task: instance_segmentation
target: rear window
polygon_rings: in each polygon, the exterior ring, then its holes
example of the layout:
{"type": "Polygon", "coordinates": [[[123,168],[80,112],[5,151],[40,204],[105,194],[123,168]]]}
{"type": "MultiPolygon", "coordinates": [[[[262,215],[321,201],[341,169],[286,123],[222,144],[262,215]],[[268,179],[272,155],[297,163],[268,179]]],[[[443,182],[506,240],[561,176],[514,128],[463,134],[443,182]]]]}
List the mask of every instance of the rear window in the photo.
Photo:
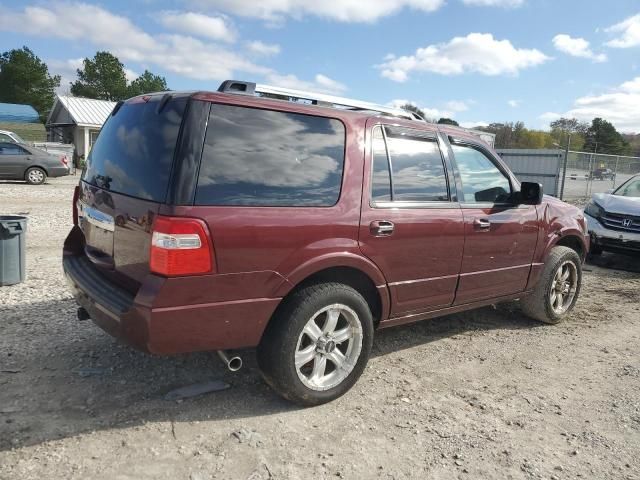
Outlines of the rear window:
{"type": "Polygon", "coordinates": [[[332,206],[339,199],[344,161],[345,135],[344,125],[338,120],[299,114],[225,105],[213,104],[211,110],[205,141],[195,200],[196,205],[297,206],[332,206]]]}
{"type": "Polygon", "coordinates": [[[157,202],[163,202],[166,197],[173,159],[181,122],[187,100],[186,96],[171,100],[158,112],[163,96],[153,96],[148,102],[126,103],[111,117],[107,120],[91,150],[83,177],[84,181],[107,190],[157,202]]]}

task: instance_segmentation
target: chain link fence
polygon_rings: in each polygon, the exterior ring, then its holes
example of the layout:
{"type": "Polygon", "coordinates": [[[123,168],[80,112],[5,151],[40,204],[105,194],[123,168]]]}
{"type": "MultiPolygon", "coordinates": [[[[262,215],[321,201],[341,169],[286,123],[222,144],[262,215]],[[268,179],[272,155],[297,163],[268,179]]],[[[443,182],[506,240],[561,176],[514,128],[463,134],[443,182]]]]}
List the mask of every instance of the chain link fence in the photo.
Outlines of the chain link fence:
{"type": "Polygon", "coordinates": [[[640,173],[640,157],[621,156],[583,152],[570,151],[567,159],[566,174],[562,179],[562,170],[560,174],[560,184],[561,198],[570,200],[590,197],[594,193],[604,193],[618,186],[634,175],[640,173]],[[564,179],[564,188],[561,187],[564,179]]]}

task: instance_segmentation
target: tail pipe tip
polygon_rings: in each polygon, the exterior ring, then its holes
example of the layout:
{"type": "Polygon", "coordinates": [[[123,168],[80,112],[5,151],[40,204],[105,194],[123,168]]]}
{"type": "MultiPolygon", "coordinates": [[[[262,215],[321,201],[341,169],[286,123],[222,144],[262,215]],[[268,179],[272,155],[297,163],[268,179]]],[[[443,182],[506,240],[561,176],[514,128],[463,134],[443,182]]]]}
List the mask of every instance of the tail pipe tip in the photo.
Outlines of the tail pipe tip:
{"type": "Polygon", "coordinates": [[[241,357],[237,356],[228,357],[228,353],[222,350],[218,350],[217,353],[222,362],[223,362],[230,371],[235,372],[241,369],[243,364],[241,357]]]}

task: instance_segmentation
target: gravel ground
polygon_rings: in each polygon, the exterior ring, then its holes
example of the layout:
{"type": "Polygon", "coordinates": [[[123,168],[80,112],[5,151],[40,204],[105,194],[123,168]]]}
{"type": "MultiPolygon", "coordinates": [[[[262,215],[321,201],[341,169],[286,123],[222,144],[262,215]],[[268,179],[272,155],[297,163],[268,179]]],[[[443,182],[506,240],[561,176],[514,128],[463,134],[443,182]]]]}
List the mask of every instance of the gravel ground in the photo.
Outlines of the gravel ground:
{"type": "Polygon", "coordinates": [[[339,478],[356,479],[453,478],[638,479],[640,443],[640,260],[607,254],[586,268],[583,292],[573,315],[559,326],[545,326],[524,318],[514,303],[378,332],[370,365],[352,391],[334,403],[311,409],[300,409],[278,398],[260,379],[252,352],[246,352],[246,368],[235,374],[227,373],[210,353],[161,358],[145,355],[122,346],[89,322],[75,321],[75,306],[63,281],[60,264],[61,245],[71,222],[71,197],[76,178],[68,177],[37,187],[14,183],[0,183],[0,212],[28,214],[28,279],[24,284],[0,288],[0,479],[78,478],[131,479],[262,479],[339,478]],[[173,388],[213,379],[223,379],[233,385],[230,389],[178,402],[163,399],[173,388]]]}

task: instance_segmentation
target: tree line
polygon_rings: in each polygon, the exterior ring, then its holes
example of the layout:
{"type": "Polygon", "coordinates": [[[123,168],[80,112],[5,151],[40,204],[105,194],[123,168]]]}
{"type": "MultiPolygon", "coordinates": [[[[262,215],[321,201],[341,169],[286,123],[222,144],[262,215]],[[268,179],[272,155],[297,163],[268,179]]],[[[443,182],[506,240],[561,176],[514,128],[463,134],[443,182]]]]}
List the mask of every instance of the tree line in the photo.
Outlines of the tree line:
{"type": "MultiPolygon", "coordinates": [[[[51,75],[47,65],[27,47],[6,51],[0,55],[0,103],[30,104],[38,113],[40,120],[44,123],[54,102],[56,89],[60,87],[61,77],[57,75],[51,75]]],[[[85,58],[81,68],[76,70],[76,80],[69,83],[69,91],[73,96],[112,101],[118,101],[145,93],[169,90],[165,78],[147,70],[132,81],[127,81],[124,65],[117,57],[107,51],[98,51],[93,58],[85,58]]]]}
{"type": "MultiPolygon", "coordinates": [[[[495,148],[511,148],[544,149],[565,148],[569,141],[571,150],[617,155],[625,155],[640,156],[640,134],[622,134],[616,130],[613,124],[602,118],[594,118],[591,123],[580,121],[575,118],[561,118],[551,122],[549,131],[530,129],[526,128],[524,122],[518,121],[514,122],[492,123],[486,126],[477,127],[474,129],[495,134],[495,148]]],[[[414,105],[405,103],[401,108],[418,114],[430,123],[458,125],[457,121],[447,118],[434,119],[426,117],[423,111],[414,105]]]]}

